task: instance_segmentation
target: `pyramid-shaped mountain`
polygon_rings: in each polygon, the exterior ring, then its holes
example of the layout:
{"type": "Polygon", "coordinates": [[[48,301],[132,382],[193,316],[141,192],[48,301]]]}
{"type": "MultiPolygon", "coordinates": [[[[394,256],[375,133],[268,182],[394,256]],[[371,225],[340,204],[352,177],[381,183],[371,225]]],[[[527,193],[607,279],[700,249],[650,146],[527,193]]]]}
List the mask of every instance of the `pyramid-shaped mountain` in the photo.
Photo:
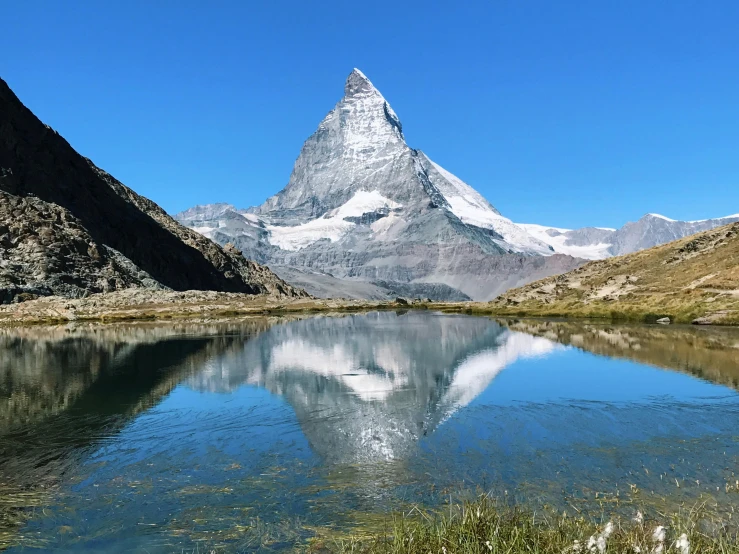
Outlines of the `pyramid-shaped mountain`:
{"type": "Polygon", "coordinates": [[[0,304],[46,295],[74,297],[132,287],[209,290],[256,294],[263,293],[294,295],[303,294],[278,278],[268,269],[248,260],[234,247],[222,248],[210,240],[178,223],[151,201],[137,194],[79,154],[56,132],[44,124],[22,104],[4,81],[0,78],[0,304]]]}
{"type": "MultiPolygon", "coordinates": [[[[367,283],[384,292],[449,299],[486,299],[531,280],[574,268],[581,262],[568,256],[555,255],[551,246],[533,236],[500,214],[481,194],[406,143],[401,122],[389,103],[360,70],[353,70],[346,81],[343,97],[303,145],[287,186],[261,206],[241,211],[228,204],[199,206],[177,215],[178,220],[219,242],[233,242],[248,256],[270,265],[277,273],[317,294],[331,290],[333,279],[358,283],[357,296],[368,295],[367,283]]],[[[335,283],[344,293],[347,289],[335,283]]]]}

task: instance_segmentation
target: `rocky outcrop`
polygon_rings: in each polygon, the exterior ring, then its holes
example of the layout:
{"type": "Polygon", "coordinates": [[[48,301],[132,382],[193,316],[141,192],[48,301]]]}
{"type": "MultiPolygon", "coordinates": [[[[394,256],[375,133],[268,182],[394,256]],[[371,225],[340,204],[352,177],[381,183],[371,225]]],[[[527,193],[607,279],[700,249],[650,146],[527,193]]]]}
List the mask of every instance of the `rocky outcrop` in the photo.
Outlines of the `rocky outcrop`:
{"type": "Polygon", "coordinates": [[[265,268],[245,259],[237,248],[224,249],[201,235],[180,225],[153,202],[137,194],[79,154],[55,131],[41,122],[18,99],[4,81],[0,80],[0,302],[16,301],[36,296],[52,294],[71,297],[132,287],[211,290],[257,294],[299,295],[304,293],[286,284],[265,268]]]}

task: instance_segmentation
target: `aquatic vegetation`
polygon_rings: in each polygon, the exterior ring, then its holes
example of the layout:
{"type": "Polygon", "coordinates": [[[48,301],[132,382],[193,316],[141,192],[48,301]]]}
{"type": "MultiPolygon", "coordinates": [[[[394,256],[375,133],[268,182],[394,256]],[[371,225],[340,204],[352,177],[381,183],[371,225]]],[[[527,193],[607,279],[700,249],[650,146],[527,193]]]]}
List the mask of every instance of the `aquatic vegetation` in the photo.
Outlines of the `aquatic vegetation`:
{"type": "Polygon", "coordinates": [[[565,513],[552,510],[534,511],[519,507],[510,507],[483,496],[471,502],[449,505],[437,511],[414,510],[390,517],[384,529],[373,534],[312,543],[310,550],[343,553],[420,553],[521,554],[525,553],[554,554],[626,553],[633,554],[725,554],[739,553],[739,536],[736,528],[703,503],[671,514],[656,513],[648,519],[640,512],[633,518],[604,518],[599,522],[582,516],[572,517],[565,513]]]}
{"type": "MultiPolygon", "coordinates": [[[[17,539],[17,532],[32,516],[33,510],[40,509],[49,501],[49,495],[47,491],[26,491],[0,481],[0,551],[15,543],[17,539]]],[[[34,547],[41,545],[33,543],[34,547]]]]}

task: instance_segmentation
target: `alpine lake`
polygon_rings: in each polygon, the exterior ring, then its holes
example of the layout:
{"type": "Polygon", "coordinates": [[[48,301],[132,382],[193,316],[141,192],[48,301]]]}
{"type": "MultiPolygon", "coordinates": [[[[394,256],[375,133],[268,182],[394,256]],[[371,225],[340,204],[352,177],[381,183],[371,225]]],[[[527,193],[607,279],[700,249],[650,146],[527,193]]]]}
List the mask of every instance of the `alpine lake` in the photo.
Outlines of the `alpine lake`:
{"type": "Polygon", "coordinates": [[[739,503],[739,329],[536,320],[511,320],[417,311],[281,318],[269,317],[219,324],[184,323],[32,327],[0,330],[0,549],[9,552],[170,552],[293,551],[317,539],[381,529],[394,512],[428,509],[485,493],[503,502],[600,517],[604,512],[631,516],[637,509],[657,511],[707,502],[730,514],[739,503]]]}

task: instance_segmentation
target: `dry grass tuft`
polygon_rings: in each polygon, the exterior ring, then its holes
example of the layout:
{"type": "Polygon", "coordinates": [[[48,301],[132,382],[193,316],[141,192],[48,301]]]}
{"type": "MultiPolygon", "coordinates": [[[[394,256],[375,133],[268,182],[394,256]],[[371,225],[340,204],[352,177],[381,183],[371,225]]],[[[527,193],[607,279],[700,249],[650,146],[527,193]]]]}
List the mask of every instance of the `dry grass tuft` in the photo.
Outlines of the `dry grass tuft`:
{"type": "Polygon", "coordinates": [[[691,552],[703,554],[739,554],[739,543],[736,530],[701,504],[683,512],[646,519],[639,513],[633,519],[605,518],[600,522],[556,512],[540,513],[498,505],[486,496],[474,502],[449,506],[437,512],[428,512],[415,509],[409,513],[394,516],[385,531],[369,537],[344,538],[314,546],[313,550],[343,553],[444,554],[537,554],[636,553],[687,554],[691,552]]]}

